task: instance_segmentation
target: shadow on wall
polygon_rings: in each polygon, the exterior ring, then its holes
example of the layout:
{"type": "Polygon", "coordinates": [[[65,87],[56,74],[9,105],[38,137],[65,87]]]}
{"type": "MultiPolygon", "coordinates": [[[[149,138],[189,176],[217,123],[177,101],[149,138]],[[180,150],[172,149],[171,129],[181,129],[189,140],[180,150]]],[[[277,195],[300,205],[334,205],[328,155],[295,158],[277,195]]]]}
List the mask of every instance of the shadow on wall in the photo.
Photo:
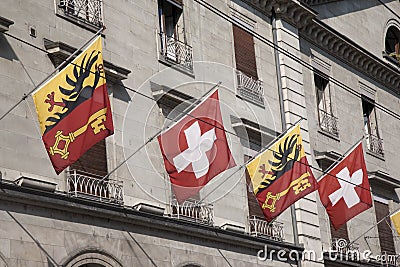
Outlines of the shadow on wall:
{"type": "Polygon", "coordinates": [[[11,61],[14,60],[18,60],[17,56],[7,40],[4,34],[0,34],[0,57],[11,61]]]}

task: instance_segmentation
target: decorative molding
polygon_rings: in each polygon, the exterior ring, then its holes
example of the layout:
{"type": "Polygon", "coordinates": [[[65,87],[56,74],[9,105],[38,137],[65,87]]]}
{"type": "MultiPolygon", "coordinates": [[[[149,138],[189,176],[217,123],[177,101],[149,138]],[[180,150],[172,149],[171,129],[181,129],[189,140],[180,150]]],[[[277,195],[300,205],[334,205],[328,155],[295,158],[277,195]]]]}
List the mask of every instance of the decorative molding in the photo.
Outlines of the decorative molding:
{"type": "MultiPolygon", "coordinates": [[[[45,48],[48,52],[48,54],[54,65],[57,66],[59,65],[73,53],[77,49],[67,44],[59,41],[55,42],[44,38],[44,44],[45,48]]],[[[106,61],[103,58],[104,62],[104,67],[106,74],[106,78],[108,78],[115,81],[119,81],[127,79],[131,71],[122,67],[117,66],[110,62],[106,61]]]]}
{"type": "Polygon", "coordinates": [[[14,24],[14,21],[12,21],[3,17],[0,17],[0,32],[6,32],[8,31],[10,26],[14,24]]]}
{"type": "Polygon", "coordinates": [[[331,65],[325,61],[318,57],[313,53],[312,52],[311,59],[311,65],[317,70],[329,76],[330,76],[331,72],[331,65]]]}
{"type": "Polygon", "coordinates": [[[352,41],[321,21],[317,19],[317,13],[307,6],[305,3],[294,0],[242,0],[251,6],[270,17],[274,7],[277,17],[295,26],[299,29],[300,36],[310,42],[357,70],[374,80],[380,83],[396,94],[400,94],[400,69],[390,63],[383,60],[383,58],[379,58],[352,41]]]}
{"type": "Polygon", "coordinates": [[[315,18],[312,22],[300,29],[300,35],[304,38],[352,67],[368,76],[372,79],[384,85],[397,94],[400,94],[400,79],[399,70],[392,65],[385,62],[351,41],[346,37],[342,35],[315,18]]]}
{"type": "Polygon", "coordinates": [[[238,11],[233,7],[230,7],[230,14],[233,20],[245,28],[254,31],[255,29],[256,23],[257,22],[244,15],[238,11]]]}

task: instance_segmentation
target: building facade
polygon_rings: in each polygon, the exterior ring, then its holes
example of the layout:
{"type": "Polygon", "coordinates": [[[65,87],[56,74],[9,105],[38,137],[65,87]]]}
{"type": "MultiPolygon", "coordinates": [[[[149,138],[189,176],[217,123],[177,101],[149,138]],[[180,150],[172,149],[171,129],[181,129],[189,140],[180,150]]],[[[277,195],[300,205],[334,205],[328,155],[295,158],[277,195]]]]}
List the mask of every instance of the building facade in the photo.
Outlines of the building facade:
{"type": "Polygon", "coordinates": [[[0,117],[0,200],[0,266],[63,266],[86,267],[123,266],[400,266],[400,240],[386,216],[399,208],[400,172],[397,168],[400,130],[400,2],[390,0],[349,1],[345,0],[118,0],[3,0],[0,4],[0,117]],[[298,201],[270,224],[266,222],[250,187],[243,165],[283,132],[298,122],[301,126],[304,149],[317,178],[358,141],[363,141],[374,206],[353,219],[338,231],[332,229],[317,191],[298,201]],[[113,114],[115,134],[97,144],[59,176],[55,174],[42,142],[35,109],[30,93],[103,26],[102,38],[105,75],[113,114]],[[155,134],[182,116],[195,100],[199,99],[218,83],[223,120],[230,148],[238,166],[218,176],[190,200],[181,205],[174,198],[155,134]],[[348,257],[353,252],[370,252],[368,259],[348,257]]]}

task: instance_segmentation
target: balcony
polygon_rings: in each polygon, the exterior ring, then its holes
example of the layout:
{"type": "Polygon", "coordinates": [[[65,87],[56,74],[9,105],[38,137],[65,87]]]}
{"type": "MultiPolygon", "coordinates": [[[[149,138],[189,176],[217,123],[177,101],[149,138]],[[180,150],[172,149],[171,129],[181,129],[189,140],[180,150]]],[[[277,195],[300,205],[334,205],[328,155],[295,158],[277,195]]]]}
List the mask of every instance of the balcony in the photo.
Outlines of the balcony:
{"type": "Polygon", "coordinates": [[[280,222],[273,222],[269,223],[265,220],[256,217],[256,216],[252,216],[249,218],[250,234],[257,237],[259,237],[271,239],[278,241],[283,241],[284,239],[284,231],[283,233],[284,224],[280,222]]]}
{"type": "Polygon", "coordinates": [[[180,204],[175,200],[172,200],[170,207],[171,214],[169,215],[173,218],[179,219],[207,225],[213,225],[214,221],[213,220],[214,215],[213,212],[213,204],[200,203],[195,200],[186,200],[184,203],[180,204]]]}
{"type": "Polygon", "coordinates": [[[102,0],[59,0],[58,8],[59,8],[58,13],[61,13],[67,17],[97,26],[103,25],[102,12],[102,0]]]}
{"type": "Polygon", "coordinates": [[[238,70],[236,71],[237,77],[237,94],[242,97],[242,98],[259,105],[264,106],[264,92],[263,85],[262,81],[253,79],[253,78],[248,76],[242,72],[238,70]]]}
{"type": "Polygon", "coordinates": [[[181,68],[187,71],[193,72],[193,66],[192,47],[182,42],[177,40],[172,36],[168,36],[164,33],[160,33],[160,39],[161,41],[160,45],[160,49],[161,59],[165,61],[181,68]]]}
{"type": "Polygon", "coordinates": [[[339,133],[337,124],[338,120],[336,117],[329,113],[321,109],[319,109],[319,118],[320,128],[324,131],[337,137],[339,136],[339,133]]]}
{"type": "Polygon", "coordinates": [[[97,201],[107,202],[114,203],[119,205],[123,205],[123,182],[109,179],[103,180],[88,175],[84,175],[79,173],[75,170],[67,171],[67,182],[68,194],[71,196],[89,199],[97,201]]]}
{"type": "Polygon", "coordinates": [[[382,157],[384,156],[383,143],[383,139],[380,138],[372,134],[368,134],[366,138],[366,141],[367,147],[369,151],[382,157]]]}

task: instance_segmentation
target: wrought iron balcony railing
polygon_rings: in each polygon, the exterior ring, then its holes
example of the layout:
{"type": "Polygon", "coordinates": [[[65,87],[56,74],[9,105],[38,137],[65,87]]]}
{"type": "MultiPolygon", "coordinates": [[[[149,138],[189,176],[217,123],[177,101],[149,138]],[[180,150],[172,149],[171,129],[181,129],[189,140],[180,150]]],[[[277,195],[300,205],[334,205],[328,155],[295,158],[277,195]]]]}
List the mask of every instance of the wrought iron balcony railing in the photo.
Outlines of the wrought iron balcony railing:
{"type": "Polygon", "coordinates": [[[372,134],[368,134],[370,135],[367,135],[366,140],[368,150],[374,153],[379,155],[384,156],[383,141],[384,140],[372,134]]]}
{"type": "Polygon", "coordinates": [[[335,253],[339,253],[345,255],[355,255],[355,253],[359,253],[359,244],[357,243],[353,243],[349,244],[349,243],[346,239],[338,238],[334,238],[336,239],[332,239],[331,247],[331,251],[335,253]]]}
{"type": "Polygon", "coordinates": [[[283,233],[284,224],[280,222],[273,222],[269,223],[266,221],[255,216],[252,216],[249,218],[250,234],[258,237],[262,237],[271,239],[279,241],[283,241],[284,239],[284,231],[283,233]]]}
{"type": "Polygon", "coordinates": [[[257,104],[264,105],[264,90],[262,81],[253,79],[253,78],[248,76],[242,72],[238,70],[237,71],[237,91],[238,95],[239,95],[245,99],[253,102],[257,104]]]}
{"type": "Polygon", "coordinates": [[[161,42],[160,53],[164,60],[190,71],[193,71],[193,64],[192,47],[182,42],[177,40],[172,36],[168,36],[164,33],[160,33],[160,38],[161,42]]]}
{"type": "Polygon", "coordinates": [[[321,109],[319,109],[319,120],[320,126],[322,130],[327,132],[335,136],[339,136],[338,126],[337,125],[338,120],[336,117],[329,113],[321,109]]]}
{"type": "Polygon", "coordinates": [[[118,204],[123,204],[123,182],[109,179],[103,180],[86,175],[82,175],[75,170],[67,171],[67,180],[68,194],[72,196],[79,197],[89,198],[89,199],[115,203],[118,204]]]}
{"type": "Polygon", "coordinates": [[[102,0],[59,0],[59,7],[65,15],[76,18],[77,19],[100,27],[103,23],[102,14],[102,0]]]}
{"type": "Polygon", "coordinates": [[[197,202],[199,201],[193,200],[186,200],[184,203],[180,204],[175,200],[172,200],[170,205],[171,211],[171,217],[177,219],[186,220],[198,223],[209,225],[213,225],[214,221],[213,222],[214,217],[213,206],[212,204],[202,203],[197,202]]]}

